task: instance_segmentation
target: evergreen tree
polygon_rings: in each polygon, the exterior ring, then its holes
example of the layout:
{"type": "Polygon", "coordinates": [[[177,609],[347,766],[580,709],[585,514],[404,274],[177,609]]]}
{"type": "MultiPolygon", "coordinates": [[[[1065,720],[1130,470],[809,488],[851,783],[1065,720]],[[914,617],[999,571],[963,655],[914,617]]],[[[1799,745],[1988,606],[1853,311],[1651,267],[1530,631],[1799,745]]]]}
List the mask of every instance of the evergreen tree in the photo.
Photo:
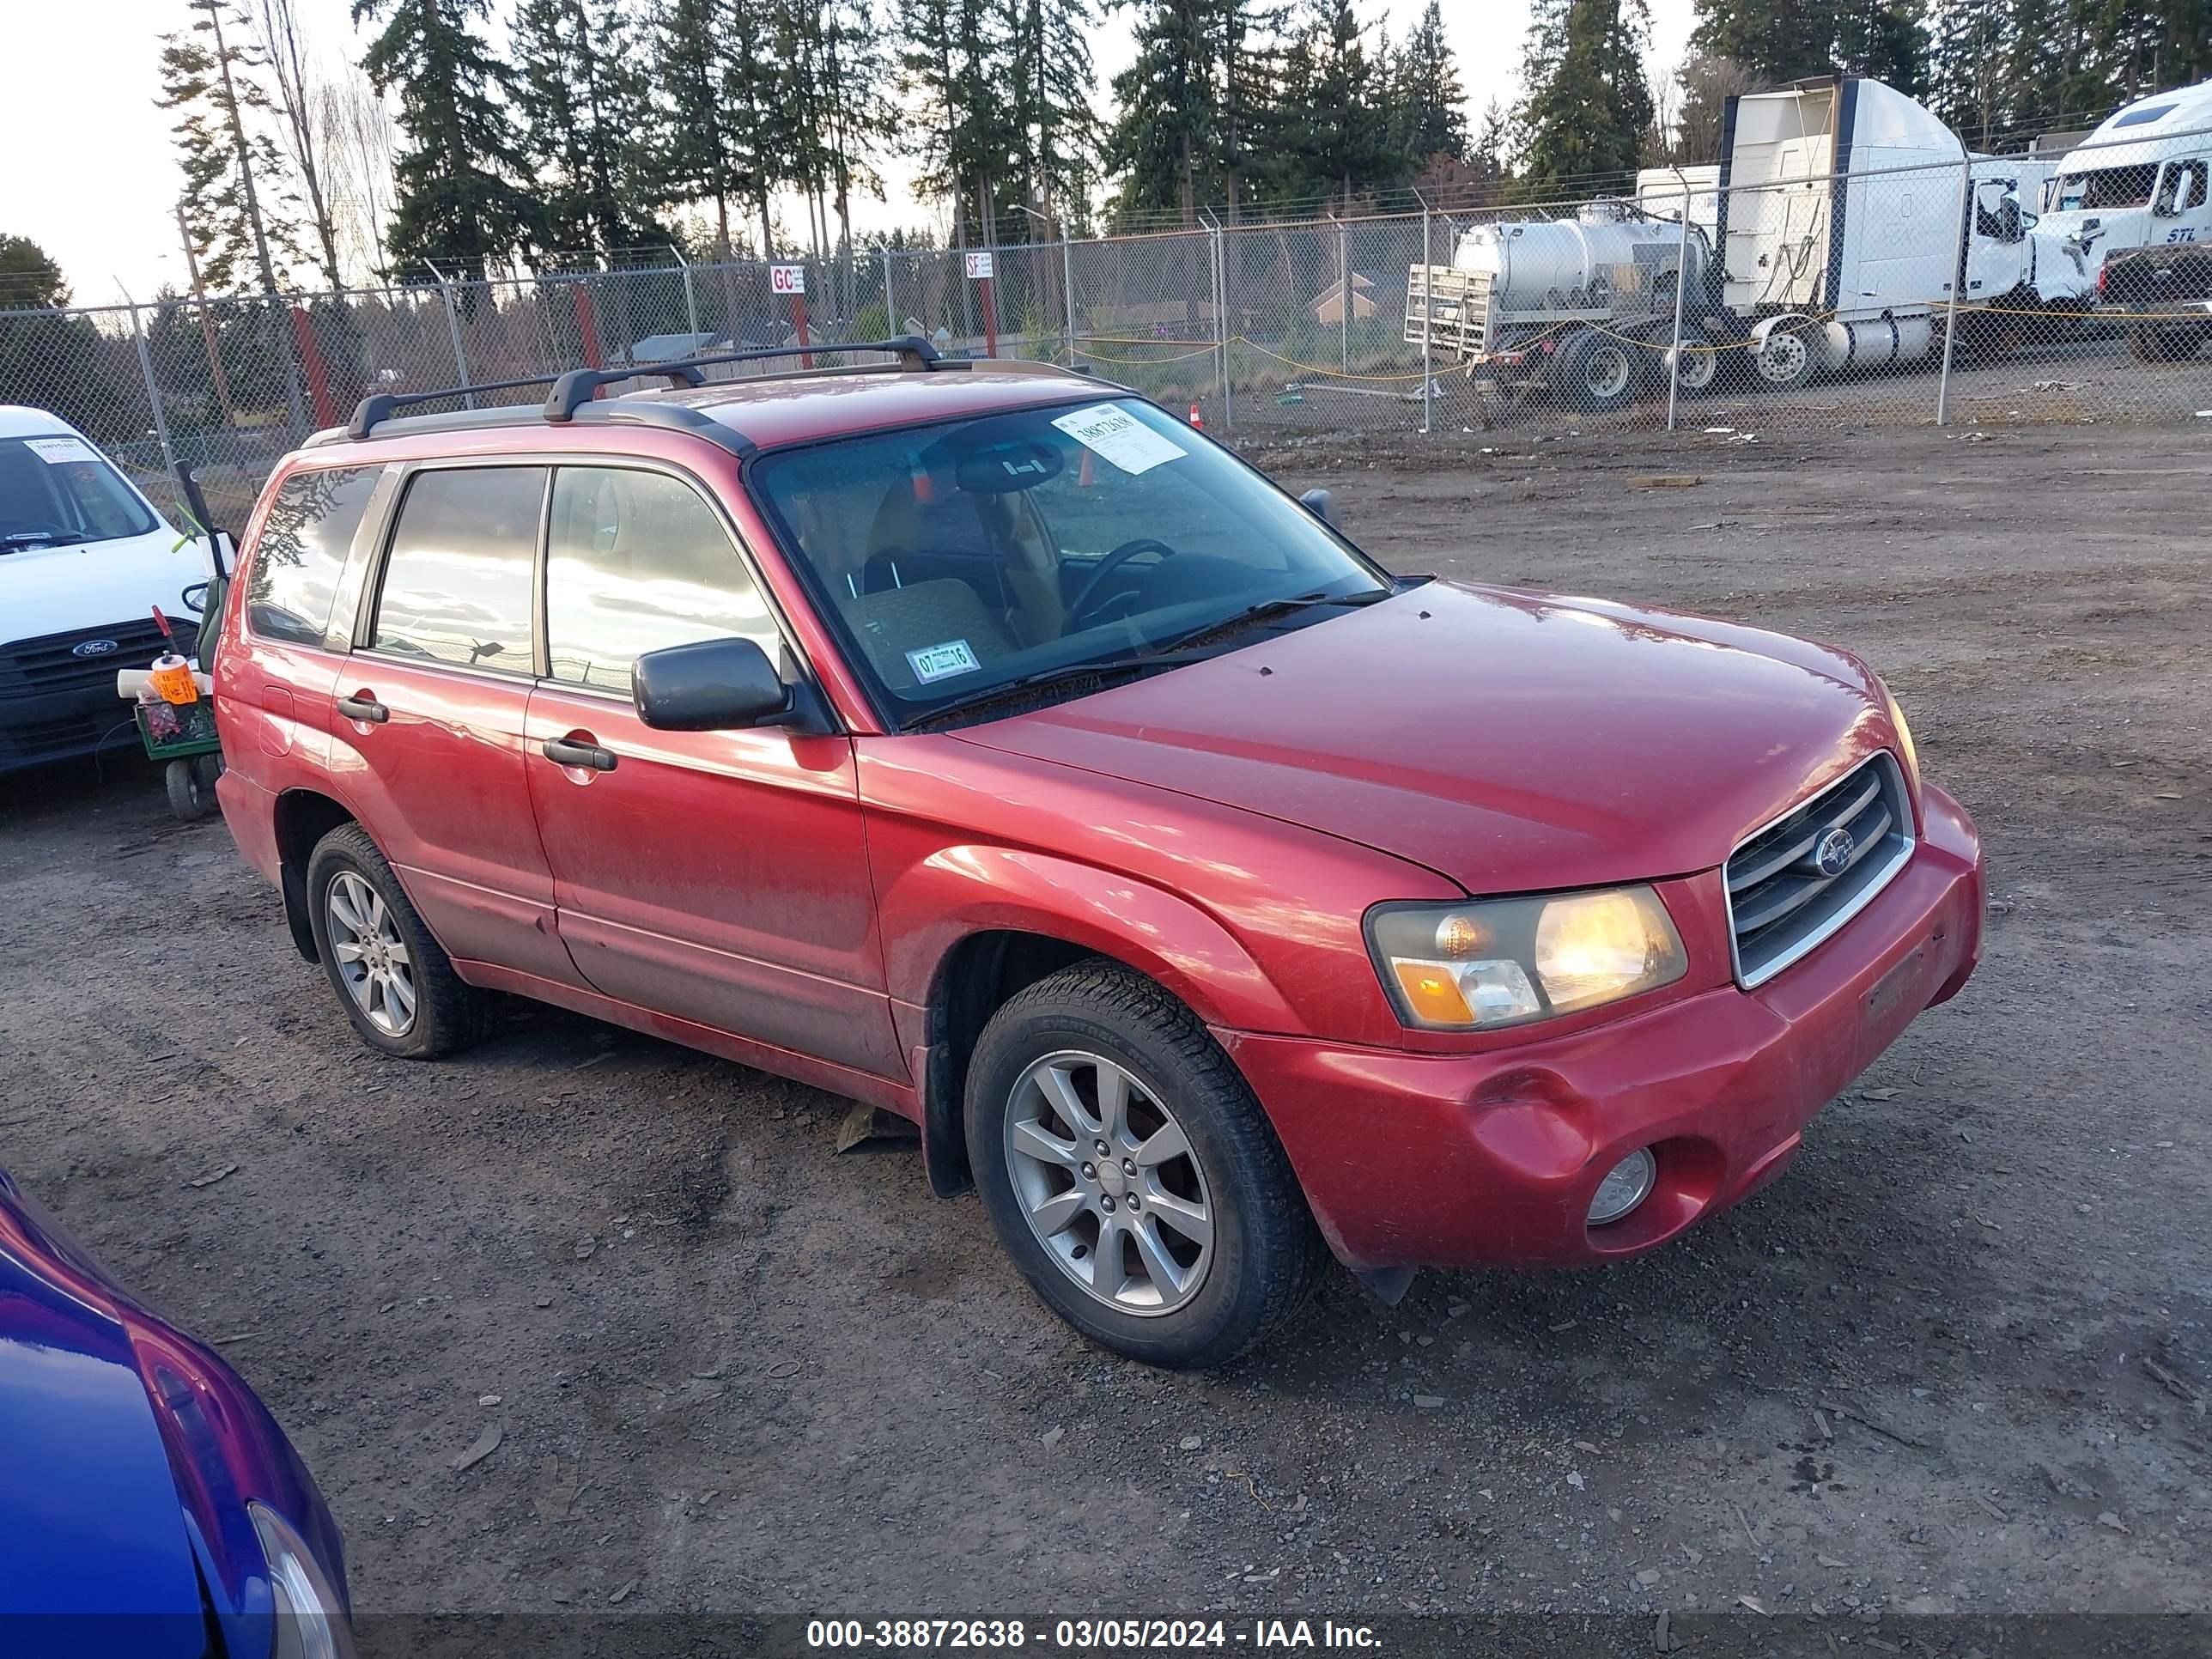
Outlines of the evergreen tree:
{"type": "Polygon", "coordinates": [[[386,243],[394,267],[404,270],[434,259],[441,268],[484,275],[496,260],[527,255],[541,243],[540,217],[537,202],[514,181],[526,172],[505,100],[513,76],[472,27],[489,17],[489,0],[352,0],[355,23],[386,19],[362,63],[377,90],[398,96],[398,124],[407,142],[394,167],[396,202],[386,243]]]}
{"type": "Polygon", "coordinates": [[[1410,171],[1409,155],[1392,143],[1393,121],[1385,76],[1367,50],[1351,0],[1307,0],[1307,12],[1285,54],[1281,100],[1277,112],[1279,151],[1276,177],[1280,195],[1293,201],[1328,196],[1346,211],[1355,191],[1400,184],[1410,171]]]}
{"type": "Polygon", "coordinates": [[[27,237],[0,232],[0,309],[25,309],[68,307],[71,292],[57,262],[36,242],[27,237]]]}
{"type": "Polygon", "coordinates": [[[1986,148],[2010,115],[2004,72],[2011,48],[2008,0],[1942,0],[1931,19],[1924,100],[1939,117],[1960,133],[1971,147],[1986,148]]]}
{"type": "Polygon", "coordinates": [[[511,42],[515,60],[514,107],[523,129],[520,146],[542,205],[545,236],[551,250],[607,258],[621,249],[668,238],[653,222],[639,143],[646,111],[646,88],[629,20],[614,0],[526,0],[514,16],[511,42]]]}
{"type": "Polygon", "coordinates": [[[1088,34],[1098,21],[1091,0],[1006,0],[1010,11],[1014,116],[1024,199],[1034,207],[1065,216],[1071,205],[1079,213],[1094,172],[1101,134],[1092,102],[1094,79],[1088,34]]]}
{"type": "Polygon", "coordinates": [[[1917,96],[1925,89],[1928,39],[1923,22],[1923,0],[1843,0],[1838,7],[1831,54],[1837,70],[1880,80],[1909,96],[1917,96]]]}
{"type": "Polygon", "coordinates": [[[1443,28],[1441,0],[1431,0],[1407,36],[1396,61],[1395,100],[1402,129],[1401,149],[1418,167],[1439,154],[1463,161],[1469,158],[1469,139],[1465,97],[1455,60],[1443,28]]]}
{"type": "Polygon", "coordinates": [[[1232,36],[1231,14],[1243,14],[1243,0],[1120,0],[1137,10],[1135,58],[1112,82],[1119,115],[1107,140],[1106,165],[1124,173],[1123,210],[1176,209],[1182,224],[1196,225],[1198,202],[1210,194],[1224,155],[1225,102],[1231,64],[1226,47],[1232,36]]]}
{"type": "Polygon", "coordinates": [[[670,204],[712,204],[715,254],[725,258],[738,246],[732,230],[733,209],[750,210],[758,216],[763,257],[775,252],[769,201],[776,184],[782,123],[777,109],[777,68],[769,51],[769,21],[761,0],[664,0],[651,25],[651,59],[658,99],[651,169],[659,199],[670,204]]]}
{"type": "Polygon", "coordinates": [[[285,161],[268,129],[273,106],[261,78],[269,65],[252,43],[250,18],[233,0],[185,0],[192,20],[187,29],[164,37],[159,61],[163,94],[157,106],[177,112],[174,138],[185,181],[179,203],[203,281],[215,292],[235,289],[251,275],[264,293],[277,290],[286,259],[299,255],[287,210],[294,204],[284,187],[285,161]]]}
{"type": "Polygon", "coordinates": [[[1698,18],[1691,44],[1700,53],[1731,60],[1771,84],[1840,72],[1868,75],[1913,94],[1923,83],[1925,33],[1921,23],[1925,0],[1696,0],[1698,18]]]}
{"type": "Polygon", "coordinates": [[[333,292],[343,287],[336,217],[332,209],[331,183],[323,152],[321,106],[330,89],[311,74],[304,36],[291,0],[255,0],[255,15],[271,80],[285,161],[305,192],[304,208],[315,239],[325,283],[333,292]]]}
{"type": "Polygon", "coordinates": [[[1021,150],[1013,108],[1012,41],[998,0],[903,0],[901,19],[908,44],[900,64],[905,86],[915,101],[920,120],[909,148],[921,164],[917,184],[953,195],[960,235],[974,225],[981,240],[989,240],[1010,171],[1018,172],[1021,150]]]}
{"type": "Polygon", "coordinates": [[[1638,167],[1644,136],[1653,121],[1653,102],[1644,72],[1642,0],[1541,0],[1532,20],[1525,77],[1528,91],[1520,113],[1522,143],[1522,189],[1530,194],[1587,194],[1638,167]]]}
{"type": "Polygon", "coordinates": [[[1729,98],[1766,89],[1767,82],[1759,75],[1734,60],[1700,53],[1692,55],[1676,71],[1676,83],[1682,98],[1666,160],[1684,164],[1704,164],[1721,160],[1726,105],[1729,98]]]}

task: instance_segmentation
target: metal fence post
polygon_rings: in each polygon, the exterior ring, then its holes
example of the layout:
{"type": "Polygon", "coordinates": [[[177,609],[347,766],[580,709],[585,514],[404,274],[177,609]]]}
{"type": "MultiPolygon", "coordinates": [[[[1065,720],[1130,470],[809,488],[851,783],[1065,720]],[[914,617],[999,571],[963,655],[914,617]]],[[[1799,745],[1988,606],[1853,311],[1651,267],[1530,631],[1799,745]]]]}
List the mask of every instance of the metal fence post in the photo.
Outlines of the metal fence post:
{"type": "Polygon", "coordinates": [[[152,363],[150,353],[136,301],[129,301],[137,355],[157,437],[167,469],[173,473],[176,471],[177,463],[152,363]]]}
{"type": "Polygon", "coordinates": [[[450,283],[434,264],[426,258],[423,262],[432,271],[440,290],[447,321],[449,337],[456,363],[459,386],[463,389],[465,406],[472,410],[477,408],[476,401],[469,391],[471,379],[458,313],[450,283]]]}
{"type": "Polygon", "coordinates": [[[1691,191],[1686,178],[1679,166],[1672,168],[1682,189],[1680,234],[1678,242],[1678,256],[1671,345],[1666,362],[1668,386],[1666,428],[1670,434],[1677,429],[1677,409],[1680,379],[1682,365],[1682,331],[1685,291],[1689,279],[1687,246],[1691,213],[1691,191]]]}
{"type": "Polygon", "coordinates": [[[669,248],[679,266],[685,304],[688,327],[696,342],[701,331],[691,266],[680,248],[672,242],[669,248]]]}
{"type": "Polygon", "coordinates": [[[1233,415],[1231,409],[1231,385],[1228,362],[1228,337],[1225,246],[1221,222],[1210,208],[1201,210],[1202,222],[1206,227],[1213,314],[1212,342],[1224,430],[1233,430],[1233,415]]]}
{"type": "Polygon", "coordinates": [[[1070,368],[1073,368],[1077,355],[1076,340],[1075,305],[1072,274],[1072,253],[1067,223],[1062,219],[1061,252],[1064,321],[1070,368]]]}
{"type": "Polygon", "coordinates": [[[1948,307],[1935,422],[1941,428],[1948,423],[1948,395],[1952,371],[1960,297],[1967,278],[1972,199],[1972,159],[1962,145],[1960,191],[1954,264],[1948,307]]]}
{"type": "MultiPolygon", "coordinates": [[[[1420,342],[1423,410],[1421,432],[1425,434],[1431,433],[1433,422],[1433,380],[1431,372],[1431,331],[1425,320],[1420,342]]],[[[1415,193],[1421,204],[1423,281],[1425,289],[1427,280],[1426,272],[1432,261],[1431,241],[1431,210],[1425,194],[1417,190],[1415,193]]]]}
{"type": "Polygon", "coordinates": [[[890,246],[887,241],[882,245],[884,301],[886,313],[885,337],[897,337],[901,331],[896,309],[893,286],[893,252],[890,246]]]}
{"type": "Polygon", "coordinates": [[[1340,218],[1337,221],[1340,295],[1340,370],[1348,374],[1348,334],[1352,307],[1352,289],[1348,262],[1348,227],[1340,218]]]}

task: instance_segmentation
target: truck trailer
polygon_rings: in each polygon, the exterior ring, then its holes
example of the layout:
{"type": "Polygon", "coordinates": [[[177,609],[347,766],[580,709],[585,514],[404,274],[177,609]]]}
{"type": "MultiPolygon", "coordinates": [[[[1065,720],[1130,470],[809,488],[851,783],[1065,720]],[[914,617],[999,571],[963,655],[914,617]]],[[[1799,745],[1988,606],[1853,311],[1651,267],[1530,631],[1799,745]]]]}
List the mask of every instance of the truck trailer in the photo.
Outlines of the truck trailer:
{"type": "Polygon", "coordinates": [[[2036,199],[2053,165],[2045,159],[1973,155],[1930,111],[1883,83],[1862,76],[1824,76],[1727,101],[1723,155],[1710,185],[1693,169],[1645,171],[1634,201],[1590,204],[1571,221],[1532,220],[1476,225],[1460,237],[1450,267],[1416,266],[1409,274],[1406,337],[1463,364],[1473,377],[1516,390],[1551,388],[1586,410],[1605,411],[1674,381],[1684,395],[1704,393],[1732,371],[1759,386],[1787,390],[1820,376],[1918,361],[1939,348],[1955,303],[1961,337],[2003,332],[2012,317],[2087,295],[2094,276],[2077,246],[2041,230],[2024,203],[2036,199]],[[1679,289],[1682,350],[1673,350],[1679,289]]]}

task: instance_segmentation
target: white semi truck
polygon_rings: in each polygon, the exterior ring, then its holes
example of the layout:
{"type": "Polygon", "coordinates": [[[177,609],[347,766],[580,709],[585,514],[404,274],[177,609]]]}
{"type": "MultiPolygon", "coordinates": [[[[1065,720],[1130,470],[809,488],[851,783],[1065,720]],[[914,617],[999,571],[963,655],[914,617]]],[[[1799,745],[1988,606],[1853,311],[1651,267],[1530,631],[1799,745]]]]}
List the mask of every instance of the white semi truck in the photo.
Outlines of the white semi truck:
{"type": "Polygon", "coordinates": [[[1939,348],[1956,280],[1962,341],[1978,312],[1993,332],[1999,316],[2080,298],[2094,289],[2094,270],[2065,237],[2043,233],[2022,203],[2038,198],[2049,161],[1972,156],[1931,112],[1877,80],[1832,76],[1728,100],[1723,156],[1710,185],[1690,168],[1669,191],[1666,172],[1640,174],[1636,202],[1594,204],[1574,220],[1477,224],[1459,239],[1451,266],[1415,266],[1409,274],[1406,337],[1464,364],[1474,376],[1513,388],[1551,387],[1585,410],[1613,410],[1664,384],[1669,363],[1684,394],[1706,392],[1733,363],[1756,385],[1788,389],[1819,375],[1917,361],[1939,348]],[[1969,159],[1971,194],[1961,246],[1960,159],[1969,159]],[[1671,351],[1679,279],[1684,351],[1671,351]]]}
{"type": "Polygon", "coordinates": [[[2211,82],[2142,99],[2121,107],[2066,156],[2044,189],[2039,230],[2071,238],[2085,252],[2093,274],[2110,258],[2148,246],[2212,243],[2212,86],[2211,82]]]}

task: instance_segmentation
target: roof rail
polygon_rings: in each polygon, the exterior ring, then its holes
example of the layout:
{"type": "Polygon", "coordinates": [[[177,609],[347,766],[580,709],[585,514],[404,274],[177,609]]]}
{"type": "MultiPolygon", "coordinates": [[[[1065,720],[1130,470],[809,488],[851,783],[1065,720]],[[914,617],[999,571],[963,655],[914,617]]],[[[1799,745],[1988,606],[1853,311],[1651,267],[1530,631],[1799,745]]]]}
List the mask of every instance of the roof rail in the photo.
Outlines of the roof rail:
{"type": "Polygon", "coordinates": [[[582,405],[591,401],[601,387],[639,377],[662,376],[694,387],[704,384],[704,368],[834,352],[873,351],[896,354],[908,368],[927,370],[948,365],[928,340],[918,336],[905,336],[879,340],[753,349],[696,356],[634,368],[571,370],[554,380],[543,411],[545,421],[558,423],[570,422],[582,405]]]}
{"type": "MultiPolygon", "coordinates": [[[[531,386],[558,385],[567,376],[546,375],[498,382],[483,383],[406,394],[375,393],[362,399],[347,429],[349,436],[358,441],[369,437],[376,427],[401,410],[427,403],[471,397],[479,393],[517,390],[531,386]]],[[[683,373],[684,365],[655,365],[628,369],[608,378],[614,379],[666,375],[672,384],[701,385],[704,378],[695,372],[683,373]]]]}

